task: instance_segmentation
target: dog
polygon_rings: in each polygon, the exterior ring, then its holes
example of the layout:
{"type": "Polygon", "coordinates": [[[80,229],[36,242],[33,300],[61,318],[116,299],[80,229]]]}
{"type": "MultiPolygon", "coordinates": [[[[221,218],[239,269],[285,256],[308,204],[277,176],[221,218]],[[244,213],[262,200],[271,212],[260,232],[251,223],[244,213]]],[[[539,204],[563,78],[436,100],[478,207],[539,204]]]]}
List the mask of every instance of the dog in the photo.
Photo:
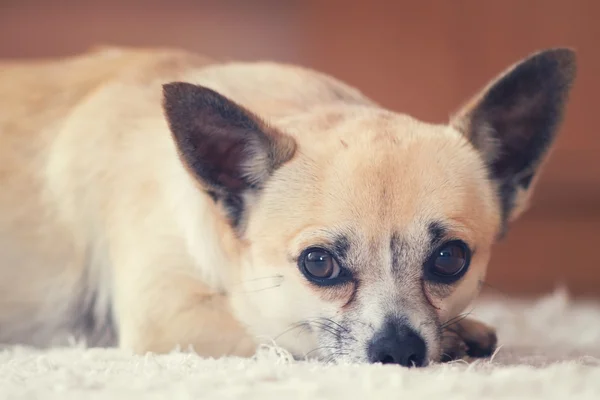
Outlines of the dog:
{"type": "Polygon", "coordinates": [[[260,345],[276,344],[297,358],[421,367],[448,359],[490,356],[498,343],[494,328],[462,314],[479,294],[493,246],[525,210],[557,136],[576,71],[576,52],[567,48],[553,48],[531,54],[502,72],[444,123],[432,124],[386,109],[344,82],[309,68],[272,62],[223,62],[179,49],[101,47],[60,59],[1,62],[0,67],[0,343],[43,347],[63,345],[74,339],[95,347],[116,346],[136,354],[191,350],[205,357],[252,356],[260,345]]]}

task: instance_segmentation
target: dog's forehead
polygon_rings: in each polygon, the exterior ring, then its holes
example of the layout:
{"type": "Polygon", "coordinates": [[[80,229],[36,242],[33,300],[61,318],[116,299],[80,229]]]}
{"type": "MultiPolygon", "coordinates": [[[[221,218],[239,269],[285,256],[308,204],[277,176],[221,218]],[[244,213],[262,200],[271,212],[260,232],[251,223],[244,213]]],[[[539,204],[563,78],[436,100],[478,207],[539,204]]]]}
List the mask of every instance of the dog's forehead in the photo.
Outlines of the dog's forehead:
{"type": "Polygon", "coordinates": [[[422,123],[406,116],[392,116],[384,114],[350,124],[340,124],[333,136],[334,140],[330,139],[325,153],[312,159],[315,168],[319,170],[319,183],[323,192],[323,205],[327,214],[338,219],[358,218],[362,224],[370,222],[379,225],[386,221],[397,226],[408,226],[418,218],[424,223],[441,218],[463,220],[471,217],[483,208],[490,208],[490,188],[485,169],[479,156],[469,143],[457,132],[448,127],[422,123]]]}
{"type": "Polygon", "coordinates": [[[424,237],[431,223],[452,221],[468,230],[474,226],[485,226],[491,233],[495,228],[498,206],[481,158],[465,138],[448,126],[427,124],[405,115],[359,109],[351,116],[339,111],[324,113],[318,118],[294,121],[288,127],[299,142],[299,151],[292,161],[278,172],[267,191],[257,215],[262,221],[259,230],[277,220],[274,233],[284,229],[284,237],[290,237],[307,227],[318,227],[329,231],[346,227],[362,235],[365,239],[382,240],[397,232],[405,236],[424,237]]]}

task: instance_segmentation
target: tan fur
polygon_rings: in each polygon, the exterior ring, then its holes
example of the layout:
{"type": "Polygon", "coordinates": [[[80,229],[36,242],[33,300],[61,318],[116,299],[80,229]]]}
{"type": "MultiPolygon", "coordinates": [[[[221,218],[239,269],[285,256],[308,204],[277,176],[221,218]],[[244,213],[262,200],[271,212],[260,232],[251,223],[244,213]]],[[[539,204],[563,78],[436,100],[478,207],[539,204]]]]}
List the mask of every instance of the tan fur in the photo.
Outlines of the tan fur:
{"type": "MultiPolygon", "coordinates": [[[[285,330],[300,321],[313,319],[315,311],[355,307],[352,287],[321,289],[310,286],[290,260],[309,245],[331,241],[331,227],[355,233],[360,240],[362,257],[374,263],[360,271],[364,286],[357,303],[376,292],[387,294],[381,302],[400,302],[414,312],[407,317],[416,325],[425,323],[420,316],[428,313],[441,322],[459,314],[475,297],[484,278],[491,246],[500,228],[499,204],[480,157],[462,133],[451,125],[432,125],[382,109],[354,89],[330,77],[303,68],[272,63],[219,63],[186,52],[158,49],[143,50],[103,48],[70,59],[0,63],[0,303],[0,341],[46,345],[79,326],[75,313],[93,314],[97,330],[103,331],[113,318],[118,329],[118,345],[139,352],[166,352],[177,346],[191,346],[203,355],[251,354],[257,343],[276,341],[292,351],[306,353],[317,345],[311,333],[286,335],[285,330]],[[263,118],[268,125],[292,137],[294,156],[272,177],[262,196],[251,205],[245,238],[239,239],[180,158],[162,111],[161,84],[182,80],[212,88],[263,118]],[[389,235],[399,230],[416,255],[424,252],[420,244],[427,240],[424,221],[439,219],[449,222],[450,236],[460,236],[476,250],[468,275],[448,292],[418,279],[395,283],[393,275],[374,266],[389,263],[389,235]],[[285,293],[269,289],[285,282],[285,293]]],[[[438,359],[443,350],[431,339],[430,359],[438,359]]]]}

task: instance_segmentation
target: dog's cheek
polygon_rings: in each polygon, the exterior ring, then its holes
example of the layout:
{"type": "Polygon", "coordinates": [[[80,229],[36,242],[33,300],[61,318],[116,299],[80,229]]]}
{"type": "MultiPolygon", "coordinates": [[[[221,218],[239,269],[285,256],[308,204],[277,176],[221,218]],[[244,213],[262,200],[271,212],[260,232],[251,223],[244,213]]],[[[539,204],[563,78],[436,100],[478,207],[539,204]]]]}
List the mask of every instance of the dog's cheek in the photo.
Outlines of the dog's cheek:
{"type": "MultiPolygon", "coordinates": [[[[302,357],[320,346],[319,339],[320,329],[307,323],[321,320],[325,317],[332,317],[339,308],[324,301],[305,286],[303,279],[297,271],[297,266],[286,263],[275,266],[267,266],[268,257],[254,260],[250,266],[246,264],[239,290],[231,290],[231,300],[237,316],[245,325],[258,342],[270,345],[276,344],[298,357],[302,357]]],[[[312,356],[316,355],[313,351],[312,356]]]]}
{"type": "Polygon", "coordinates": [[[489,251],[482,251],[473,258],[469,271],[460,281],[450,285],[435,284],[427,282],[423,282],[423,290],[429,302],[437,314],[438,318],[442,323],[447,320],[456,316],[463,312],[478,296],[485,278],[485,274],[489,257],[489,251]]]}

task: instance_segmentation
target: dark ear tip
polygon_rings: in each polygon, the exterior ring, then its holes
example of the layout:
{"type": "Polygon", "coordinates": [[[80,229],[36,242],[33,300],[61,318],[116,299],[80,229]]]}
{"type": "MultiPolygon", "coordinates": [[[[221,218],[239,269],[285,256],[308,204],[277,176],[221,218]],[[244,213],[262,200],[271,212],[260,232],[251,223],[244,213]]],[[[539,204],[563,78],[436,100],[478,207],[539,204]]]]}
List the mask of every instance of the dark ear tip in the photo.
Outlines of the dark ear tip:
{"type": "Polygon", "coordinates": [[[162,84],[163,103],[165,107],[170,106],[172,102],[176,100],[181,90],[180,86],[178,82],[171,82],[163,85],[162,84]]]}
{"type": "Polygon", "coordinates": [[[528,60],[545,64],[554,64],[558,72],[570,82],[574,80],[577,70],[577,53],[573,48],[563,47],[556,48],[551,48],[533,54],[528,60]]]}
{"type": "Polygon", "coordinates": [[[163,84],[162,87],[163,97],[167,98],[171,98],[173,96],[180,94],[185,90],[187,85],[190,85],[183,82],[168,82],[170,83],[163,84]]]}
{"type": "Polygon", "coordinates": [[[210,102],[218,104],[229,101],[224,96],[213,90],[204,86],[199,85],[186,82],[174,81],[162,85],[163,101],[167,103],[182,102],[187,103],[192,102],[205,104],[210,102]]]}

